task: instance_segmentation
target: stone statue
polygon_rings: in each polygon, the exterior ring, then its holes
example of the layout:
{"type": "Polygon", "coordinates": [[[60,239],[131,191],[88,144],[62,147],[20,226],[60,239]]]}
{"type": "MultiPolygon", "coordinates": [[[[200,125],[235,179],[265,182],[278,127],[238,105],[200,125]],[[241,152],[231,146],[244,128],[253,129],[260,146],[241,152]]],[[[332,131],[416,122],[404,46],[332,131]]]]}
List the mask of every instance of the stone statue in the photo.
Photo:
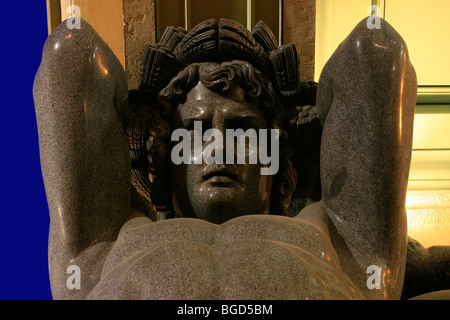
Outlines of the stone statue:
{"type": "MultiPolygon", "coordinates": [[[[48,38],[34,86],[42,169],[51,217],[49,260],[52,292],[55,299],[398,299],[401,295],[405,270],[407,243],[405,200],[411,154],[414,112],[417,88],[416,76],[404,41],[388,23],[382,20],[380,29],[368,29],[366,19],[357,25],[328,61],[318,83],[300,81],[298,52],[295,45],[279,46],[270,30],[260,21],[251,32],[232,20],[204,21],[188,32],[181,28],[168,28],[159,43],[145,47],[142,60],[139,88],[128,90],[125,72],[112,52],[85,20],[80,30],[70,29],[63,23],[48,38]],[[230,157],[217,133],[226,134],[228,129],[254,130],[261,142],[277,141],[266,153],[279,159],[269,164],[260,157],[256,162],[230,162],[210,161],[230,157]],[[187,161],[173,162],[173,153],[184,142],[172,135],[180,128],[193,138],[194,151],[175,153],[187,161]],[[67,267],[77,265],[81,272],[81,289],[70,290],[67,286],[67,267]],[[261,174],[263,170],[276,165],[275,174],[261,174]],[[279,134],[262,139],[264,130],[279,134]],[[374,286],[370,285],[370,270],[375,270],[374,286]]],[[[249,160],[251,152],[249,147],[243,158],[249,160]]]]}

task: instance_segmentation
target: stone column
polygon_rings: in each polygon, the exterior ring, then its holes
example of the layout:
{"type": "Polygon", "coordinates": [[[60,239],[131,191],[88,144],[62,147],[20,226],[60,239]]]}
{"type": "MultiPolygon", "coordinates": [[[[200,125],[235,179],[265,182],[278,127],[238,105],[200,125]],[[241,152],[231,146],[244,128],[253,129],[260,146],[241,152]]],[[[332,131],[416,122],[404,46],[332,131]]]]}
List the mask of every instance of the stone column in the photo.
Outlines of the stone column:
{"type": "Polygon", "coordinates": [[[314,80],[315,50],[315,31],[316,9],[316,0],[284,0],[283,5],[283,44],[295,43],[300,49],[301,68],[300,73],[302,80],[314,80]]]}
{"type": "Polygon", "coordinates": [[[123,0],[122,4],[124,29],[124,41],[125,63],[125,67],[127,74],[129,89],[137,88],[139,84],[139,69],[142,53],[146,43],[155,43],[156,39],[155,16],[155,0],[123,0]]]}

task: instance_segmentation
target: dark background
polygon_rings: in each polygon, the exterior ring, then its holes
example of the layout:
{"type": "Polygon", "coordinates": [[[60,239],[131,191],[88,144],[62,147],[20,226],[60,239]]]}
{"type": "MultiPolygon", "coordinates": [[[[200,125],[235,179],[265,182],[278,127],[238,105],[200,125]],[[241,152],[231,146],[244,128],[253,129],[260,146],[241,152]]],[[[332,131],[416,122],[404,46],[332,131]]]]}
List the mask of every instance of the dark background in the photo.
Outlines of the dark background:
{"type": "Polygon", "coordinates": [[[47,259],[49,216],[40,166],[37,127],[32,92],[33,81],[41,59],[41,54],[47,34],[46,0],[2,1],[0,27],[2,48],[0,85],[1,93],[1,123],[0,127],[1,155],[0,182],[1,180],[0,202],[0,300],[47,300],[52,298],[50,290],[47,259]]]}

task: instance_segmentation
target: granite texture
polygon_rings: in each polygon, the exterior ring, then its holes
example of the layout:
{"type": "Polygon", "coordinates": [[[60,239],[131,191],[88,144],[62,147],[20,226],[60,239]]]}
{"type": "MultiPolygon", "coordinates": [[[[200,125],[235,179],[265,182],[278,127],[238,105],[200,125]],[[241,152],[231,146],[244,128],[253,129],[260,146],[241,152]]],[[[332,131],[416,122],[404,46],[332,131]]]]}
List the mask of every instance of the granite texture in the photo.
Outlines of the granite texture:
{"type": "MultiPolygon", "coordinates": [[[[193,207],[206,212],[206,219],[178,218],[155,222],[130,207],[131,172],[130,157],[124,130],[128,113],[126,74],[115,57],[91,27],[83,20],[81,30],[69,30],[63,22],[50,36],[45,45],[42,62],[35,80],[34,93],[38,124],[42,168],[51,217],[49,260],[52,292],[55,299],[399,299],[402,290],[406,257],[406,218],[404,206],[409,169],[416,90],[416,79],[403,39],[383,20],[380,30],[369,30],[364,19],[340,46],[325,67],[318,87],[317,112],[323,126],[321,166],[322,200],[305,208],[295,217],[256,214],[246,191],[229,198],[229,203],[243,204],[241,215],[216,225],[213,215],[221,209],[201,208],[205,200],[223,196],[220,192],[190,197],[193,207]],[[366,269],[372,265],[382,267],[382,284],[380,289],[368,290],[366,269]],[[81,269],[81,289],[68,289],[66,269],[74,263],[81,269]]],[[[187,118],[196,105],[195,99],[205,94],[214,116],[211,123],[220,127],[229,114],[252,104],[226,95],[216,95],[197,86],[180,106],[178,116],[187,118]],[[219,106],[231,110],[221,115],[219,106]]],[[[225,20],[222,48],[237,50],[228,32],[236,26],[225,20]]],[[[184,42],[177,54],[188,62],[191,42],[184,42]]],[[[266,184],[253,177],[250,181],[267,191],[266,184]]],[[[191,192],[200,191],[193,172],[191,192]]],[[[264,53],[258,48],[258,62],[265,67],[264,53]]],[[[250,37],[237,37],[245,47],[252,41],[250,37]]],[[[212,31],[218,29],[209,21],[212,31]]],[[[201,57],[204,52],[193,52],[201,57]]],[[[290,97],[287,89],[284,98],[290,97]]],[[[237,34],[244,32],[237,27],[237,34]]]]}
{"type": "Polygon", "coordinates": [[[88,299],[224,299],[356,299],[362,297],[346,275],[340,270],[338,259],[323,229],[306,219],[260,215],[238,217],[220,225],[213,224],[203,220],[186,218],[168,220],[155,223],[144,217],[137,218],[124,225],[114,247],[106,261],[102,276],[102,280],[89,295],[88,299]]]}
{"type": "Polygon", "coordinates": [[[43,51],[43,58],[36,77],[33,90],[38,126],[41,165],[48,202],[51,220],[49,240],[49,259],[52,293],[55,298],[82,298],[98,280],[102,266],[91,261],[88,257],[101,260],[106,255],[109,242],[115,240],[119,231],[130,211],[130,163],[128,146],[119,116],[125,116],[128,90],[125,73],[120,63],[106,44],[85,20],[81,20],[81,29],[68,29],[64,22],[56,28],[46,41],[43,51]],[[67,276],[66,271],[71,264],[77,264],[81,270],[89,270],[89,275],[83,276],[82,290],[67,290],[66,283],[67,276]],[[72,259],[79,257],[75,263],[72,259]]]}
{"type": "MultiPolygon", "coordinates": [[[[337,49],[325,66],[320,78],[316,105],[319,117],[324,126],[321,149],[322,204],[336,229],[336,248],[347,274],[359,274],[372,264],[382,268],[384,290],[366,290],[368,297],[395,299],[400,298],[404,278],[407,242],[407,226],[405,201],[411,157],[414,114],[417,90],[416,74],[410,62],[406,45],[402,38],[386,21],[381,20],[381,29],[368,29],[366,19],[363,19],[337,49]]],[[[366,279],[354,280],[362,286],[366,279]]]]}

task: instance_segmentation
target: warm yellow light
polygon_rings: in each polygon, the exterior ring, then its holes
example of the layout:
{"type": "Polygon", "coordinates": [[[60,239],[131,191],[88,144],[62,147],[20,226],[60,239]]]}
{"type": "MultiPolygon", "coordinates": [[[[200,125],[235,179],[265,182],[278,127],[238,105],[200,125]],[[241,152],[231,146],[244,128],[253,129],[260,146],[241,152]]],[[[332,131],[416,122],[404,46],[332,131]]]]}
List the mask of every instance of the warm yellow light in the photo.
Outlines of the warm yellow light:
{"type": "Polygon", "coordinates": [[[94,58],[96,63],[101,71],[105,77],[108,76],[109,72],[107,68],[104,65],[103,58],[101,54],[98,54],[94,53],[94,58]]]}
{"type": "Polygon", "coordinates": [[[418,241],[425,247],[444,245],[450,245],[450,193],[444,192],[415,192],[411,191],[407,193],[406,206],[408,221],[408,233],[410,237],[418,241]]]}
{"type": "Polygon", "coordinates": [[[385,19],[401,34],[408,46],[410,57],[418,75],[419,85],[446,85],[450,84],[450,72],[446,72],[450,67],[450,59],[448,59],[448,54],[450,46],[448,31],[450,28],[450,21],[448,18],[448,13],[450,9],[450,1],[446,0],[434,0],[426,4],[421,1],[399,0],[386,0],[385,19]]]}

